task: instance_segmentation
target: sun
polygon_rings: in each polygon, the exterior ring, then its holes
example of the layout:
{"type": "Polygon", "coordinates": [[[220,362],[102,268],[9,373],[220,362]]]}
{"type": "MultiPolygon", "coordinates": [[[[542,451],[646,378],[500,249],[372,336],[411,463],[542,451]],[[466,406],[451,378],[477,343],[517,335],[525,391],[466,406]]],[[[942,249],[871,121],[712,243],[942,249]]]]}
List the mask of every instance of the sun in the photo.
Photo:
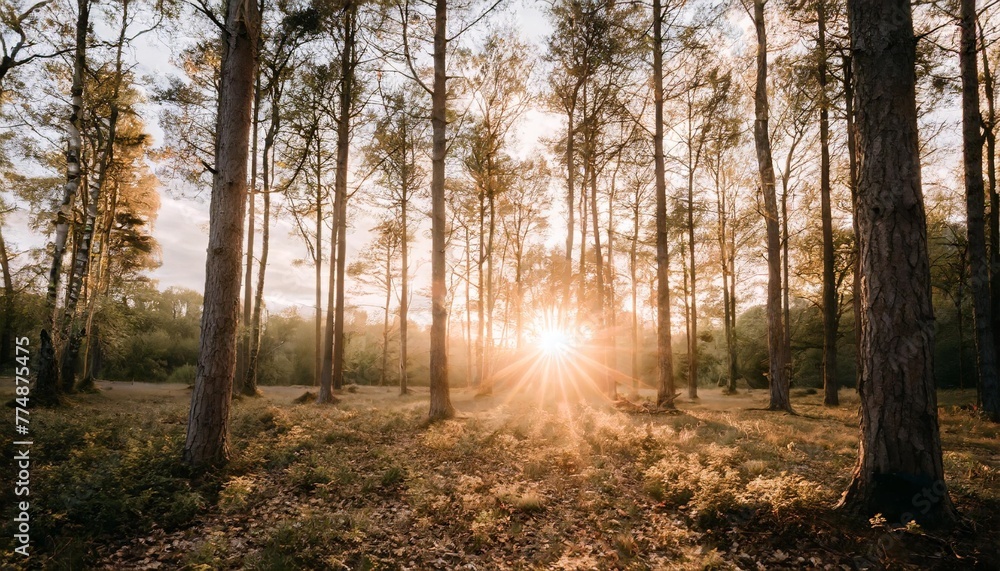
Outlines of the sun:
{"type": "Polygon", "coordinates": [[[536,337],[535,342],[538,349],[544,354],[552,356],[564,354],[571,349],[573,342],[572,337],[565,332],[557,329],[547,329],[539,332],[536,337]]]}

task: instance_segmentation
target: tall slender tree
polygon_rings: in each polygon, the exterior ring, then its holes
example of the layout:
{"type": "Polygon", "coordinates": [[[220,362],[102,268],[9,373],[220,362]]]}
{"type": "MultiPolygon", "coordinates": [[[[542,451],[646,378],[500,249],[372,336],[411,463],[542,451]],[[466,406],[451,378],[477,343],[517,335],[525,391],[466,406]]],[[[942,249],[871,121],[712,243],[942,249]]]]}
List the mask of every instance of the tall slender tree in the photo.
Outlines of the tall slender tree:
{"type": "Polygon", "coordinates": [[[445,228],[446,222],[445,191],[445,161],[447,149],[446,131],[447,123],[446,59],[447,43],[447,0],[436,0],[435,9],[433,48],[434,74],[433,87],[430,91],[432,102],[432,173],[431,188],[432,248],[432,309],[430,375],[431,391],[429,417],[433,420],[450,418],[455,414],[450,398],[447,358],[447,309],[445,228]]]}
{"type": "Polygon", "coordinates": [[[222,56],[220,93],[216,129],[215,163],[210,211],[209,239],[199,357],[183,455],[185,462],[196,466],[228,461],[228,420],[234,380],[244,218],[246,207],[247,173],[254,81],[257,69],[261,15],[255,0],[230,0],[226,7],[225,27],[222,33],[222,56]]]}
{"type": "Polygon", "coordinates": [[[837,406],[839,402],[839,383],[837,375],[837,344],[839,316],[837,287],[835,272],[835,254],[832,217],[830,139],[828,83],[827,16],[826,0],[817,0],[817,37],[816,50],[817,68],[816,73],[819,89],[820,141],[821,164],[820,173],[821,210],[823,243],[823,324],[824,328],[823,343],[823,368],[824,402],[825,406],[837,406]]]}
{"type": "Polygon", "coordinates": [[[754,0],[754,21],[757,39],[754,133],[760,180],[760,187],[764,200],[764,213],[767,236],[767,254],[768,272],[767,305],[770,399],[769,409],[791,411],[787,373],[788,357],[785,350],[784,333],[784,322],[782,314],[782,285],[781,240],[769,127],[769,104],[767,83],[768,75],[768,55],[765,13],[765,0],[754,0]]]}
{"type": "Polygon", "coordinates": [[[654,162],[656,186],[656,253],[657,275],[657,363],[658,367],[657,404],[659,408],[674,409],[675,393],[671,334],[669,268],[669,240],[667,222],[667,205],[665,171],[663,109],[664,97],[663,74],[663,36],[662,32],[663,18],[662,0],[653,0],[653,79],[654,101],[654,162]]]}
{"type": "Polygon", "coordinates": [[[65,336],[60,334],[61,323],[56,314],[57,297],[62,273],[62,265],[70,229],[73,201],[79,190],[82,178],[81,159],[82,138],[81,130],[84,96],[84,80],[87,64],[87,35],[90,19],[91,0],[78,0],[72,86],[70,94],[70,111],[67,127],[66,177],[61,204],[55,220],[56,227],[52,262],[49,271],[45,310],[46,326],[48,330],[41,335],[38,370],[34,394],[35,402],[44,405],[58,405],[60,389],[57,362],[56,344],[61,343],[65,336]]]}
{"type": "Polygon", "coordinates": [[[971,275],[970,286],[973,304],[980,392],[984,412],[993,422],[1000,422],[1000,379],[998,375],[996,347],[992,322],[989,261],[986,248],[984,180],[983,175],[983,125],[980,106],[980,87],[978,67],[978,40],[976,0],[960,0],[960,69],[962,81],[963,143],[969,267],[971,275]]]}

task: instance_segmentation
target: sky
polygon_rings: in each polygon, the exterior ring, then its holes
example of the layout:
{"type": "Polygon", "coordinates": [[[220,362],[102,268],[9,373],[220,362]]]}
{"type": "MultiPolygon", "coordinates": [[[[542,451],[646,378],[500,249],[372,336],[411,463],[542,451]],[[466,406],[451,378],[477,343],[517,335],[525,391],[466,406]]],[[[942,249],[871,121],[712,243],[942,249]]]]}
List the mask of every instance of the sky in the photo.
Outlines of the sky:
{"type": "MultiPolygon", "coordinates": [[[[178,187],[176,182],[165,181],[161,194],[161,206],[153,233],[161,247],[162,265],[150,274],[162,289],[174,286],[200,291],[204,288],[206,251],[208,238],[208,191],[200,192],[197,197],[191,197],[192,189],[178,187]]],[[[265,296],[266,305],[271,313],[293,308],[309,315],[315,308],[315,268],[310,264],[302,263],[308,254],[301,237],[295,231],[294,224],[285,217],[273,217],[265,296]]],[[[526,114],[513,143],[513,153],[523,157],[536,150],[540,137],[551,137],[561,124],[559,118],[534,108],[526,114]]],[[[540,46],[549,30],[545,18],[537,3],[530,0],[514,0],[511,8],[499,17],[513,21],[527,41],[540,46]]],[[[171,63],[170,38],[163,33],[137,46],[137,56],[142,74],[153,76],[180,73],[171,63]]],[[[412,251],[416,260],[413,264],[414,287],[413,315],[416,322],[429,321],[429,305],[420,294],[421,289],[429,287],[429,271],[419,271],[429,258],[429,239],[423,235],[430,226],[424,223],[412,251]]],[[[370,219],[350,217],[355,226],[348,233],[348,263],[358,258],[358,254],[369,242],[370,219]]],[[[381,305],[381,296],[351,294],[353,281],[347,278],[348,303],[373,314],[381,305]]],[[[159,144],[163,139],[163,132],[153,119],[158,113],[154,106],[148,106],[149,130],[159,144]]],[[[323,283],[325,291],[328,275],[324,269],[323,283]]]]}
{"type": "MultiPolygon", "coordinates": [[[[206,251],[208,231],[208,189],[184,188],[183,183],[164,177],[161,181],[161,207],[152,233],[160,245],[162,265],[150,274],[161,289],[180,287],[200,291],[204,288],[206,251]]],[[[294,308],[307,315],[314,310],[315,278],[312,264],[302,263],[308,254],[305,246],[287,216],[272,216],[271,246],[265,294],[266,305],[271,313],[294,308]]],[[[165,30],[139,37],[131,54],[137,63],[136,73],[140,76],[156,79],[182,73],[169,62],[183,42],[165,30]]],[[[521,158],[538,153],[542,139],[550,139],[564,128],[562,118],[537,108],[528,110],[513,137],[512,154],[521,158]]],[[[509,0],[508,8],[498,18],[517,27],[525,40],[541,49],[549,28],[540,2],[529,0],[509,0]]],[[[429,240],[426,234],[430,222],[425,220],[413,248],[412,272],[414,277],[413,318],[419,322],[429,322],[427,296],[422,290],[429,287],[429,240]]],[[[353,226],[348,235],[348,262],[355,260],[368,243],[371,220],[364,216],[351,216],[353,226]]],[[[41,246],[44,238],[27,230],[27,213],[20,212],[7,219],[12,236],[21,248],[41,246]]],[[[357,294],[348,280],[348,303],[374,314],[381,305],[381,296],[357,294]]],[[[163,143],[163,132],[158,124],[159,112],[154,104],[146,104],[143,114],[156,144],[163,143]]],[[[561,217],[553,217],[545,240],[550,246],[561,242],[565,231],[561,217]]],[[[553,192],[557,193],[561,183],[557,176],[553,181],[553,192]]],[[[322,279],[325,288],[328,282],[325,270],[322,279]]],[[[482,30],[472,30],[471,34],[481,34],[482,30]]],[[[348,186],[356,184],[352,178],[348,186]]],[[[753,277],[757,282],[762,275],[753,277]]]]}

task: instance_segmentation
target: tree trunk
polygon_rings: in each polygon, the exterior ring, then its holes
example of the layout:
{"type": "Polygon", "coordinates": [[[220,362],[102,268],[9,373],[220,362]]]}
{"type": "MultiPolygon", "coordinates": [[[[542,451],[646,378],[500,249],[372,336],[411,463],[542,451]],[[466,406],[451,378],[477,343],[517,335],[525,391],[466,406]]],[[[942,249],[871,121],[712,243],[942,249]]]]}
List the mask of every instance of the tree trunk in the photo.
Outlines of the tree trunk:
{"type": "Polygon", "coordinates": [[[314,385],[319,386],[322,392],[323,376],[322,370],[324,357],[323,340],[322,283],[322,258],[323,244],[322,237],[323,221],[322,178],[322,138],[318,126],[316,126],[316,163],[315,167],[316,187],[316,233],[315,256],[315,354],[314,385]]]}
{"type": "Polygon", "coordinates": [[[667,227],[667,209],[664,156],[662,46],[662,15],[661,0],[653,0],[653,59],[655,126],[654,133],[654,155],[656,186],[657,279],[657,316],[658,385],[657,406],[666,409],[673,409],[676,396],[674,382],[671,331],[669,279],[669,247],[667,227]]]}
{"type": "Polygon", "coordinates": [[[475,381],[475,366],[473,354],[472,325],[471,298],[471,245],[469,227],[465,226],[465,253],[466,267],[465,286],[466,340],[467,378],[466,387],[472,387],[475,381]]]}
{"type": "Polygon", "coordinates": [[[820,0],[817,4],[818,32],[818,63],[817,74],[820,91],[820,136],[821,158],[820,188],[823,243],[823,324],[824,328],[823,357],[824,405],[829,406],[839,406],[839,384],[837,374],[837,339],[839,315],[837,288],[835,272],[835,257],[832,221],[831,184],[829,140],[829,101],[827,95],[828,72],[827,65],[826,26],[826,11],[825,0],[820,0]]]}
{"type": "Polygon", "coordinates": [[[629,261],[631,303],[631,349],[630,353],[631,363],[630,372],[631,370],[633,395],[638,395],[639,389],[639,334],[638,303],[637,298],[638,290],[637,275],[638,271],[637,264],[638,240],[640,229],[640,200],[637,191],[632,213],[633,217],[633,233],[630,242],[629,261]]]}
{"type": "Polygon", "coordinates": [[[254,342],[248,328],[252,328],[253,302],[252,275],[254,257],[255,239],[258,151],[259,109],[261,98],[261,87],[260,70],[258,69],[254,87],[249,189],[247,198],[248,202],[245,273],[243,291],[242,333],[239,337],[237,357],[236,376],[242,383],[240,389],[243,394],[256,394],[256,383],[255,378],[253,392],[249,393],[246,385],[250,378],[249,371],[254,342]]]}
{"type": "Polygon", "coordinates": [[[567,174],[567,228],[563,290],[563,297],[561,306],[563,309],[561,318],[565,320],[570,304],[570,295],[572,279],[572,257],[574,244],[575,216],[575,122],[576,95],[574,92],[567,110],[567,131],[566,152],[567,174]]]}
{"type": "MultiPolygon", "coordinates": [[[[96,302],[100,292],[100,275],[89,278],[94,238],[98,231],[98,214],[101,197],[107,187],[109,172],[113,168],[119,112],[119,99],[123,78],[123,52],[127,38],[127,31],[130,20],[129,14],[130,0],[124,0],[121,5],[121,21],[116,46],[115,64],[109,116],[103,137],[98,127],[98,142],[103,141],[95,184],[90,189],[84,232],[70,283],[70,303],[67,307],[67,322],[75,322],[75,306],[79,297],[79,291],[85,279],[87,283],[86,319],[82,330],[73,325],[73,335],[87,339],[77,339],[69,345],[74,349],[66,353],[63,380],[64,390],[71,393],[75,388],[75,378],[76,362],[80,346],[86,341],[83,388],[89,391],[94,389],[92,372],[87,368],[90,364],[87,358],[95,344],[91,338],[96,302]]],[[[104,219],[113,224],[114,217],[104,219]]]]}
{"type": "Polygon", "coordinates": [[[84,75],[86,67],[86,44],[89,25],[90,0],[78,0],[78,16],[76,26],[76,39],[70,113],[67,127],[66,178],[61,206],[57,214],[52,263],[50,268],[45,309],[46,326],[52,333],[42,334],[36,385],[33,394],[35,402],[42,406],[51,406],[59,404],[59,374],[56,362],[56,344],[60,343],[59,324],[56,314],[57,296],[72,215],[72,203],[79,189],[81,180],[81,149],[82,143],[80,130],[83,108],[84,75]]]}
{"type": "Polygon", "coordinates": [[[964,390],[965,386],[965,336],[964,313],[963,309],[964,303],[964,287],[961,279],[958,284],[956,297],[955,298],[955,303],[957,315],[958,339],[959,383],[959,388],[964,390]]]}
{"type": "Polygon", "coordinates": [[[445,279],[447,267],[445,238],[446,222],[445,186],[446,130],[446,41],[447,5],[446,0],[436,0],[436,9],[433,58],[434,62],[434,82],[432,96],[432,177],[431,186],[432,208],[432,321],[430,338],[430,401],[429,416],[432,421],[453,417],[455,412],[450,400],[448,377],[446,328],[447,324],[447,295],[445,279]]]}
{"type": "Polygon", "coordinates": [[[494,255],[496,203],[496,190],[493,186],[492,175],[492,168],[489,168],[490,174],[487,178],[490,182],[486,192],[489,214],[489,221],[486,252],[486,339],[484,344],[483,365],[483,377],[479,392],[485,395],[492,394],[493,384],[492,372],[493,368],[494,324],[495,299],[494,276],[494,255]]]}
{"type": "MultiPolygon", "coordinates": [[[[261,343],[261,327],[264,287],[269,251],[270,222],[271,164],[269,157],[273,146],[280,119],[278,103],[272,92],[272,101],[271,118],[265,138],[262,161],[263,197],[263,214],[260,258],[255,295],[253,301],[253,308],[250,324],[249,340],[250,345],[246,372],[242,386],[242,393],[246,396],[259,396],[257,376],[261,343]]],[[[253,168],[257,160],[253,160],[251,174],[255,175],[253,168]]],[[[256,133],[254,133],[254,142],[256,147],[256,133]]],[[[255,100],[259,101],[259,96],[255,94],[255,100]]],[[[249,287],[245,287],[245,291],[250,291],[249,287]]],[[[253,234],[248,232],[248,239],[253,234]]],[[[254,131],[258,127],[254,124],[254,131]]],[[[254,221],[252,215],[249,220],[254,221]]],[[[259,86],[259,74],[257,80],[259,86]]]]}
{"type": "MultiPolygon", "coordinates": [[[[598,171],[594,149],[596,143],[592,141],[589,146],[590,150],[588,156],[590,183],[590,199],[591,221],[594,232],[594,243],[596,267],[596,313],[598,321],[599,343],[606,349],[601,352],[605,389],[608,397],[612,399],[616,398],[616,385],[610,367],[609,353],[610,341],[605,309],[606,305],[606,290],[603,251],[599,221],[597,183],[598,171]]],[[[591,137],[596,139],[597,133],[591,133],[591,137]]]]}
{"type": "Polygon", "coordinates": [[[879,512],[893,524],[915,519],[922,524],[951,523],[956,516],[945,484],[933,373],[934,323],[922,188],[915,96],[915,45],[910,0],[852,0],[848,2],[857,91],[859,174],[857,216],[860,230],[862,318],[861,323],[861,434],[859,461],[840,505],[867,517],[879,512]]]}
{"type": "MultiPolygon", "coordinates": [[[[853,58],[846,55],[843,59],[843,88],[845,103],[845,110],[847,137],[847,147],[849,163],[849,175],[848,179],[853,212],[857,211],[858,168],[854,100],[853,58]]],[[[855,387],[860,386],[861,376],[861,338],[860,334],[861,320],[860,269],[860,251],[859,241],[860,231],[857,216],[852,216],[852,222],[855,239],[854,244],[854,258],[852,268],[852,309],[854,317],[855,339],[855,387]]]]}
{"type": "Polygon", "coordinates": [[[403,199],[401,205],[401,267],[400,326],[399,385],[400,396],[409,394],[408,383],[408,355],[407,351],[408,335],[409,283],[409,251],[408,228],[408,195],[409,191],[407,178],[404,174],[403,181],[403,199]]]}
{"type": "Polygon", "coordinates": [[[515,254],[515,306],[516,314],[516,350],[521,351],[523,344],[524,317],[523,313],[524,293],[523,270],[523,242],[519,236],[515,254]]]}
{"type": "Polygon", "coordinates": [[[339,118],[337,128],[338,137],[337,148],[336,198],[337,224],[334,230],[338,235],[337,244],[336,267],[337,278],[336,291],[336,321],[334,326],[333,385],[335,389],[340,390],[344,383],[344,373],[346,342],[344,331],[346,254],[347,179],[349,163],[351,107],[354,91],[356,25],[357,5],[353,2],[348,4],[345,16],[345,43],[342,59],[342,70],[339,118]]]}
{"type": "Polygon", "coordinates": [[[790,386],[792,377],[791,332],[790,307],[790,275],[789,260],[790,236],[788,228],[788,199],[790,192],[789,184],[793,154],[794,150],[790,150],[786,158],[786,164],[788,168],[782,178],[782,190],[780,211],[781,221],[781,307],[783,324],[782,333],[783,345],[782,350],[785,357],[785,383],[790,386]]]}
{"type": "Polygon", "coordinates": [[[386,294],[384,310],[383,337],[380,379],[380,386],[387,386],[388,359],[388,345],[390,329],[390,324],[389,313],[391,304],[392,290],[392,253],[391,242],[387,242],[386,251],[385,284],[386,290],[386,294]]]}
{"type": "MultiPolygon", "coordinates": [[[[94,281],[95,294],[101,288],[100,295],[106,298],[111,285],[108,266],[109,260],[107,249],[110,243],[114,221],[116,216],[119,191],[117,183],[112,189],[103,213],[101,245],[97,265],[97,274],[94,281]]],[[[101,352],[98,337],[97,327],[94,322],[97,310],[98,295],[93,295],[88,301],[86,328],[87,334],[94,337],[93,341],[88,342],[84,358],[84,376],[77,390],[87,392],[95,390],[94,382],[100,369],[101,352]]]]}
{"type": "MultiPolygon", "coordinates": [[[[66,392],[73,392],[75,385],[76,363],[82,339],[87,332],[80,329],[76,323],[76,308],[84,281],[88,278],[91,255],[91,246],[96,229],[99,202],[101,193],[106,183],[109,169],[113,160],[118,113],[117,103],[113,101],[107,127],[107,133],[98,137],[103,140],[102,156],[98,164],[98,171],[95,183],[90,185],[84,227],[79,246],[75,254],[75,258],[69,281],[67,303],[64,309],[64,330],[70,330],[70,336],[66,351],[64,351],[61,377],[62,389],[66,392]]],[[[97,288],[93,288],[89,295],[97,295],[97,288]]]]}
{"type": "Polygon", "coordinates": [[[723,284],[724,331],[726,347],[728,378],[725,394],[736,394],[737,369],[734,336],[734,329],[735,321],[733,317],[735,310],[735,305],[730,286],[731,276],[733,269],[730,264],[730,257],[728,237],[728,214],[725,190],[722,185],[722,176],[719,171],[722,167],[721,152],[716,162],[715,183],[717,199],[718,236],[720,249],[720,262],[723,284]]]}
{"type": "Polygon", "coordinates": [[[787,374],[784,329],[782,313],[782,272],[780,228],[775,186],[775,177],[769,135],[769,107],[767,89],[767,45],[764,12],[765,0],[755,0],[755,13],[754,18],[757,36],[757,71],[755,95],[755,138],[761,188],[764,197],[767,244],[768,277],[767,302],[768,342],[769,350],[770,410],[782,410],[791,412],[787,374]]]}
{"type": "Polygon", "coordinates": [[[984,93],[986,97],[987,111],[986,123],[984,132],[986,148],[988,183],[988,194],[990,203],[989,218],[990,250],[989,249],[990,263],[991,319],[996,355],[1000,358],[1000,324],[1000,194],[997,189],[996,148],[996,137],[997,121],[995,95],[995,77],[990,66],[985,40],[980,28],[980,37],[982,46],[983,78],[984,93]]]}
{"type": "MultiPolygon", "coordinates": [[[[339,231],[338,233],[340,211],[335,189],[335,201],[333,207],[333,223],[329,243],[330,250],[326,316],[322,339],[322,357],[320,375],[320,388],[317,400],[318,405],[337,401],[332,395],[333,383],[334,341],[334,328],[336,297],[336,281],[337,275],[335,265],[339,231]]],[[[321,257],[319,249],[316,256],[321,257]]]]}
{"type": "Polygon", "coordinates": [[[253,84],[258,62],[258,40],[261,17],[256,1],[229,2],[223,41],[219,102],[216,127],[216,162],[210,209],[210,225],[199,355],[183,457],[186,463],[200,465],[224,462],[228,459],[228,421],[235,365],[243,233],[246,206],[247,174],[253,84]]]}
{"type": "Polygon", "coordinates": [[[4,295],[0,318],[3,328],[0,334],[0,366],[6,365],[11,357],[14,301],[14,288],[10,268],[9,257],[2,231],[2,225],[0,225],[0,270],[2,270],[3,290],[4,295]]]}
{"type": "Polygon", "coordinates": [[[970,286],[973,303],[978,367],[984,414],[994,422],[1000,422],[1000,380],[998,376],[994,332],[991,326],[992,314],[990,291],[990,269],[986,251],[982,121],[980,110],[976,16],[976,0],[961,0],[961,35],[960,66],[962,81],[963,138],[969,266],[971,274],[970,286]]]}
{"type": "Polygon", "coordinates": [[[727,341],[729,356],[729,368],[730,372],[729,391],[732,395],[736,393],[736,382],[740,377],[738,359],[736,330],[738,309],[737,305],[736,282],[736,231],[734,227],[730,230],[729,259],[729,287],[730,313],[729,335],[727,341]]]}
{"type": "Polygon", "coordinates": [[[694,158],[692,125],[691,116],[689,115],[688,171],[687,206],[689,270],[688,335],[688,397],[693,400],[698,398],[697,390],[698,382],[698,350],[697,343],[698,335],[697,322],[696,275],[694,220],[693,214],[694,206],[694,194],[693,190],[696,162],[694,158]]]}
{"type": "Polygon", "coordinates": [[[476,386],[481,390],[485,377],[485,294],[485,279],[484,267],[486,255],[486,248],[484,240],[486,226],[485,222],[486,216],[485,190],[480,184],[478,193],[479,203],[479,233],[477,267],[477,334],[476,357],[477,365],[476,386]]]}

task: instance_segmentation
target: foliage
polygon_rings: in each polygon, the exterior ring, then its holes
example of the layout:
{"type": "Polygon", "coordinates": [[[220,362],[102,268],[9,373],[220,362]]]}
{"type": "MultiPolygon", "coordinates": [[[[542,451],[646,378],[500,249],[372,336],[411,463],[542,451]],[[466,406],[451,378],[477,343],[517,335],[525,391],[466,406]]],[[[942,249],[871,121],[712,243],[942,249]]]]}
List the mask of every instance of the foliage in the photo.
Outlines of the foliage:
{"type": "MultiPolygon", "coordinates": [[[[800,568],[814,560],[825,564],[918,569],[940,556],[934,538],[898,530],[890,521],[878,529],[831,511],[855,457],[856,438],[842,426],[853,422],[851,411],[821,407],[819,397],[797,399],[798,418],[755,411],[723,412],[704,408],[676,416],[629,416],[581,402],[539,408],[536,399],[496,397],[489,408],[461,420],[425,425],[420,396],[397,397],[394,389],[364,388],[333,409],[289,404],[297,391],[264,386],[265,398],[235,401],[232,429],[234,461],[225,468],[198,475],[178,465],[187,392],[121,384],[102,394],[76,396],[71,411],[38,411],[36,462],[33,474],[33,531],[39,556],[53,566],[132,568],[138,566],[202,569],[380,568],[404,565],[423,568],[471,563],[481,568],[515,568],[515,562],[551,569],[591,568],[608,561],[615,568],[800,568]],[[902,548],[886,552],[876,549],[889,539],[902,548]]],[[[984,454],[995,452],[996,428],[955,407],[973,396],[969,392],[942,394],[946,463],[958,506],[982,525],[980,535],[948,538],[957,553],[991,566],[988,547],[996,541],[996,502],[1000,501],[1000,473],[984,454]]],[[[740,405],[752,406],[761,399],[721,396],[706,390],[703,400],[742,398],[740,405]]],[[[471,394],[459,393],[460,406],[470,406],[471,394]]],[[[857,400],[845,395],[847,409],[857,400]]]]}

